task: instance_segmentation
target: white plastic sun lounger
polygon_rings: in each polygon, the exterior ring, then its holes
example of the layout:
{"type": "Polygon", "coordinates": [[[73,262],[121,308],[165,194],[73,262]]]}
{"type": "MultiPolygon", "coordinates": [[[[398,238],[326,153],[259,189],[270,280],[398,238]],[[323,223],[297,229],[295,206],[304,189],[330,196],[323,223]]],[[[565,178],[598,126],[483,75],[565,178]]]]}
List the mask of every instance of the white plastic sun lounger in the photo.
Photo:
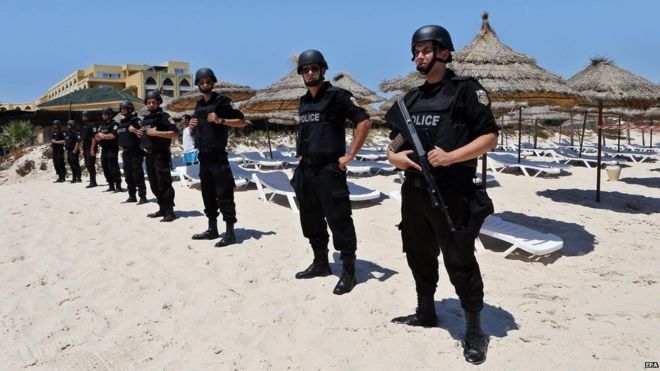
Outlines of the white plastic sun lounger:
{"type": "MultiPolygon", "coordinates": [[[[503,257],[507,256],[517,249],[521,249],[533,255],[546,255],[563,248],[563,240],[554,234],[544,233],[513,223],[505,221],[495,215],[491,215],[486,220],[482,226],[480,233],[488,236],[508,242],[513,245],[504,252],[503,257]]],[[[394,191],[389,193],[389,197],[401,204],[401,196],[399,191],[394,191]]],[[[480,252],[485,251],[483,244],[480,239],[475,244],[475,249],[480,252]]]]}
{"type": "Polygon", "coordinates": [[[570,165],[560,164],[553,164],[537,161],[522,159],[518,162],[517,156],[506,153],[492,153],[488,153],[488,164],[494,173],[500,172],[500,173],[507,169],[520,169],[525,176],[530,176],[531,171],[534,171],[533,177],[543,174],[551,174],[553,175],[560,174],[562,170],[566,170],[570,169],[570,165]]]}
{"type": "MultiPolygon", "coordinates": [[[[293,212],[299,212],[295,200],[295,192],[290,184],[288,176],[283,171],[275,171],[273,172],[254,172],[252,176],[252,180],[257,186],[260,198],[265,202],[271,201],[275,195],[281,195],[286,197],[290,207],[293,212]],[[266,196],[267,191],[271,193],[270,197],[266,196]]],[[[363,201],[375,199],[380,197],[380,192],[360,186],[351,182],[347,182],[349,190],[349,199],[352,201],[363,201]]]]}
{"type": "MultiPolygon", "coordinates": [[[[175,168],[175,170],[181,181],[180,182],[183,188],[191,188],[193,185],[201,182],[199,174],[200,173],[200,169],[198,164],[194,165],[186,166],[179,166],[175,168]]],[[[248,179],[237,177],[234,173],[234,181],[236,186],[240,187],[244,186],[248,184],[248,179]]]]}
{"type": "Polygon", "coordinates": [[[242,158],[243,156],[244,163],[254,165],[257,169],[261,169],[261,167],[276,167],[281,168],[283,165],[283,161],[279,160],[265,158],[258,152],[245,152],[241,153],[242,158]]]}
{"type": "MultiPolygon", "coordinates": [[[[282,161],[285,165],[290,165],[295,166],[299,164],[299,158],[288,156],[287,156],[281,152],[276,150],[275,150],[273,151],[272,152],[272,160],[282,161]]],[[[268,151],[265,155],[269,155],[268,151]]]]}
{"type": "Polygon", "coordinates": [[[549,254],[562,248],[563,246],[563,240],[559,237],[553,234],[540,232],[520,225],[503,220],[495,215],[492,215],[486,219],[479,233],[508,242],[512,244],[503,254],[504,258],[517,249],[523,250],[530,254],[539,256],[549,254]]]}
{"type": "Polygon", "coordinates": [[[377,174],[381,171],[387,171],[389,172],[397,170],[393,165],[385,162],[367,161],[360,161],[352,160],[347,166],[347,171],[354,174],[361,174],[370,173],[373,171],[377,174]]]}
{"type": "Polygon", "coordinates": [[[607,147],[602,147],[603,153],[610,157],[617,158],[624,158],[636,163],[640,163],[649,160],[656,160],[659,158],[654,154],[650,153],[632,152],[616,152],[618,150],[607,147]]]}
{"type": "MultiPolygon", "coordinates": [[[[550,153],[555,161],[560,162],[567,164],[571,162],[576,162],[584,164],[588,168],[593,168],[597,166],[597,157],[592,155],[587,155],[582,153],[581,157],[577,154],[571,153],[571,151],[559,148],[551,150],[547,151],[550,153]]],[[[617,161],[605,161],[601,158],[601,164],[617,164],[617,161]]]]}

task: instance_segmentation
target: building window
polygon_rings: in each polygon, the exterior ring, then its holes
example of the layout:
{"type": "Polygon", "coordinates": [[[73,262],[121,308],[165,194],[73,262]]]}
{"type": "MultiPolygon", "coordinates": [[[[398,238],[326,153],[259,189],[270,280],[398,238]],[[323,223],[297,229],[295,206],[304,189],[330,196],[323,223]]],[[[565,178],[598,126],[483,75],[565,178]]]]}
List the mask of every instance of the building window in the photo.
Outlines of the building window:
{"type": "Polygon", "coordinates": [[[120,74],[118,73],[114,73],[104,72],[98,71],[100,72],[95,72],[94,76],[99,78],[110,79],[120,79],[120,74]]]}
{"type": "Polygon", "coordinates": [[[179,86],[180,95],[190,91],[191,90],[190,86],[190,82],[186,79],[182,79],[180,82],[179,86]]]}
{"type": "Polygon", "coordinates": [[[175,68],[175,74],[179,75],[184,74],[186,74],[186,70],[181,68],[175,68]]]}
{"type": "Polygon", "coordinates": [[[167,78],[163,81],[162,94],[169,97],[173,97],[174,95],[174,85],[172,80],[168,78],[167,78]]]}

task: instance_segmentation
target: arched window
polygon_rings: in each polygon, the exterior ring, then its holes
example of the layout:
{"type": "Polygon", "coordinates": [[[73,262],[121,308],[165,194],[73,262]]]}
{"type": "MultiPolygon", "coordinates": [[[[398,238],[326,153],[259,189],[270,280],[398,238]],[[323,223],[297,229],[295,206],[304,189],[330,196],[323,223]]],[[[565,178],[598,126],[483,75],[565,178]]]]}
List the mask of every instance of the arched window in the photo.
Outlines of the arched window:
{"type": "Polygon", "coordinates": [[[182,79],[180,82],[179,87],[180,95],[190,91],[191,90],[190,83],[187,79],[182,79]]]}
{"type": "Polygon", "coordinates": [[[163,81],[162,94],[169,97],[173,97],[174,95],[174,85],[173,81],[169,78],[167,78],[163,81]]]}

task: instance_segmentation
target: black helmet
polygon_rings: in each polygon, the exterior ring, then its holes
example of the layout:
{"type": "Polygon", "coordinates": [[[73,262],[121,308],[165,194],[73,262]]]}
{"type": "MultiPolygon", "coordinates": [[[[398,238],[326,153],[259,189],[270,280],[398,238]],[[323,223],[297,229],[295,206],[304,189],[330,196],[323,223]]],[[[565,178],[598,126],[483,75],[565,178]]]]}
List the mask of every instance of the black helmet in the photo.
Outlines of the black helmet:
{"type": "Polygon", "coordinates": [[[76,125],[76,121],[74,120],[68,120],[66,125],[68,126],[72,126],[76,125]]]}
{"type": "Polygon", "coordinates": [[[412,37],[411,48],[412,53],[414,54],[414,45],[419,42],[424,41],[432,41],[440,45],[441,49],[449,49],[450,51],[454,51],[453,44],[449,32],[444,28],[440,26],[436,25],[428,25],[418,28],[420,29],[416,30],[412,37]]]}
{"type": "Polygon", "coordinates": [[[302,68],[304,65],[318,63],[323,68],[328,69],[328,65],[324,58],[324,57],[320,51],[312,49],[302,51],[298,59],[297,70],[298,75],[302,73],[302,68]]]}
{"type": "Polygon", "coordinates": [[[135,108],[134,107],[133,103],[129,101],[122,101],[119,106],[119,110],[121,111],[123,109],[127,109],[131,112],[133,112],[135,108]]]}
{"type": "Polygon", "coordinates": [[[59,120],[54,120],[52,123],[53,126],[59,126],[61,125],[61,121],[59,120]]]}
{"type": "Polygon", "coordinates": [[[82,111],[81,116],[81,117],[85,117],[85,116],[89,118],[91,117],[91,113],[90,112],[85,110],[86,111],[82,111]]]}
{"type": "Polygon", "coordinates": [[[150,91],[145,94],[144,103],[147,104],[147,100],[150,99],[155,99],[157,100],[159,104],[164,102],[163,101],[161,95],[156,91],[150,91]]]}
{"type": "Polygon", "coordinates": [[[106,107],[101,110],[102,115],[107,115],[111,117],[114,115],[114,111],[110,107],[106,107]]]}
{"type": "Polygon", "coordinates": [[[206,78],[207,78],[211,79],[214,84],[218,81],[213,71],[209,68],[204,67],[197,70],[195,76],[194,84],[197,85],[201,79],[206,78]]]}

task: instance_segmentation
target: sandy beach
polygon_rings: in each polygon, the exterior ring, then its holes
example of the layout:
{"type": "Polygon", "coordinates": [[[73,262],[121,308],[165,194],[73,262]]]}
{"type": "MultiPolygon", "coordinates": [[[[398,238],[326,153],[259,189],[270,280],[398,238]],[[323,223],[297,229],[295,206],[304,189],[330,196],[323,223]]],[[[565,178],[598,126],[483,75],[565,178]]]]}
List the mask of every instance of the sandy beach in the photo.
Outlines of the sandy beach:
{"type": "MultiPolygon", "coordinates": [[[[264,204],[253,185],[236,191],[238,244],[214,249],[212,241],[194,241],[189,237],[207,227],[200,192],[174,183],[177,221],[165,224],[144,216],[157,209],[155,202],[140,206],[122,203],[128,194],[103,193],[105,186],[85,190],[86,176],[81,184],[52,184],[56,177],[50,161],[36,158],[37,170],[21,178],[11,168],[0,173],[0,281],[4,282],[0,304],[0,363],[3,369],[108,370],[182,370],[195,369],[240,370],[390,370],[475,369],[464,361],[460,341],[464,330],[463,311],[443,268],[435,300],[439,321],[437,329],[412,328],[391,323],[391,318],[412,313],[416,304],[414,282],[402,252],[398,224],[400,220],[399,204],[385,195],[401,188],[396,174],[351,178],[355,182],[382,192],[379,200],[352,205],[358,240],[357,285],[351,293],[340,297],[331,293],[342,269],[338,254],[331,252],[332,277],[296,281],[294,274],[309,264],[312,254],[300,229],[298,215],[289,209],[285,197],[264,204]],[[48,170],[39,170],[39,161],[46,161],[48,170]]],[[[478,255],[485,286],[484,330],[490,337],[488,360],[479,368],[497,370],[601,370],[641,370],[647,361],[660,361],[659,251],[660,231],[660,166],[657,162],[625,164],[619,181],[608,181],[604,170],[600,204],[595,202],[596,170],[574,165],[570,173],[552,177],[527,178],[520,174],[499,173],[489,190],[499,217],[564,239],[564,249],[540,258],[518,251],[504,259],[507,243],[483,237],[486,251],[478,255]]]]}

